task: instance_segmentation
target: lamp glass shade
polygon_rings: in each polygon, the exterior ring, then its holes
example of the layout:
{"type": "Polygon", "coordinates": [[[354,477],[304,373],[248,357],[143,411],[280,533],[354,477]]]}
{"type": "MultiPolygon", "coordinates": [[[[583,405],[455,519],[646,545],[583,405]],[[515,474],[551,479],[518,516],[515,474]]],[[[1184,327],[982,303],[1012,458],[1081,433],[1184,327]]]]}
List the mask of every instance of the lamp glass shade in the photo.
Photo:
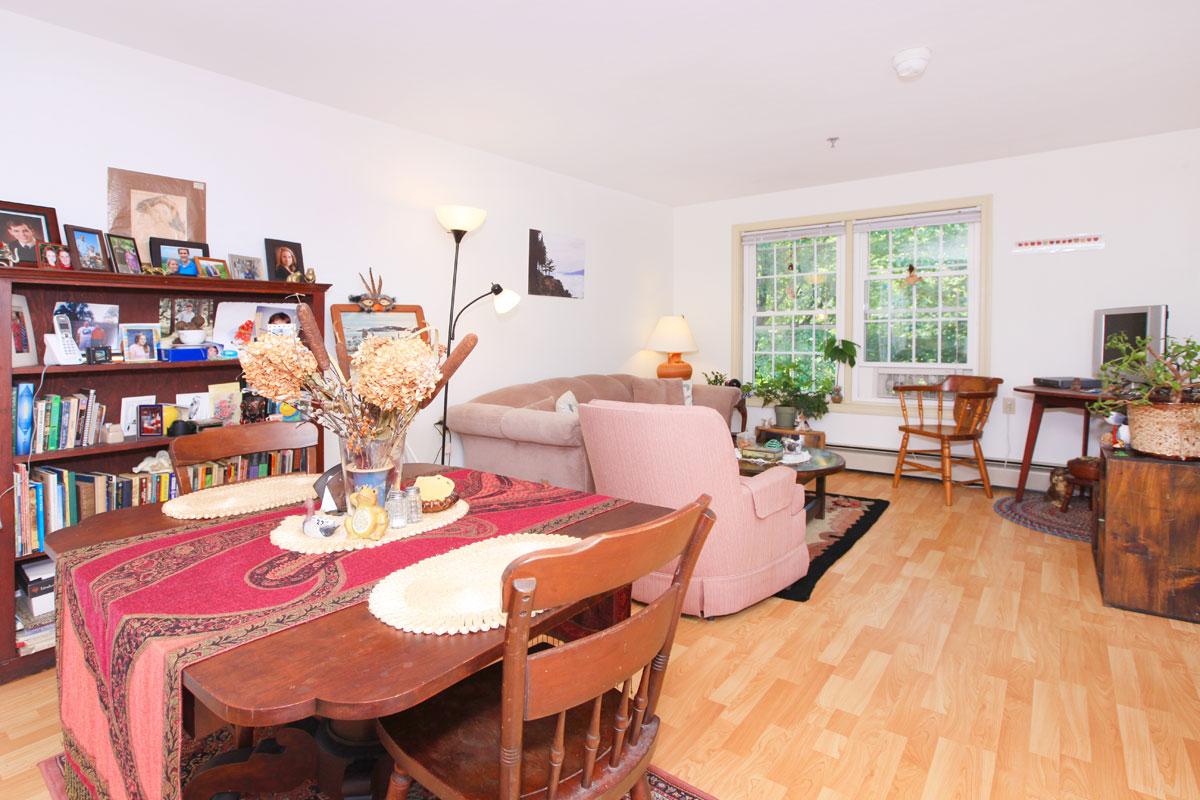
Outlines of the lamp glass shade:
{"type": "Polygon", "coordinates": [[[661,316],[646,344],[646,349],[669,353],[677,353],[694,352],[698,350],[690,329],[683,315],[661,316]]]}
{"type": "Polygon", "coordinates": [[[500,293],[496,294],[493,298],[494,309],[497,314],[504,314],[510,311],[518,305],[521,300],[521,295],[510,289],[503,289],[500,293]]]}
{"type": "Polygon", "coordinates": [[[482,225],[487,215],[485,210],[468,206],[450,205],[442,205],[435,208],[435,214],[439,222],[447,232],[461,231],[470,232],[482,225]]]}

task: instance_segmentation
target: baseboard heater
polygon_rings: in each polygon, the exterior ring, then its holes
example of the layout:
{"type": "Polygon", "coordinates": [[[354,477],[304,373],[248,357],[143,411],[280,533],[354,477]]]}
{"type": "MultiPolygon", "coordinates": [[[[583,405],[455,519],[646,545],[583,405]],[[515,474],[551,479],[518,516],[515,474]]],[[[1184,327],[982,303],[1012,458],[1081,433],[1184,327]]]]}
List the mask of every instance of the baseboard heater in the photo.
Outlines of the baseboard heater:
{"type": "MultiPolygon", "coordinates": [[[[883,449],[840,445],[831,443],[826,446],[843,456],[849,469],[875,473],[894,474],[898,451],[883,449]]],[[[985,458],[992,484],[999,487],[1015,488],[1019,477],[1020,460],[1005,461],[985,458]]],[[[1055,465],[1033,463],[1031,467],[1026,488],[1032,490],[1043,491],[1048,487],[1049,472],[1055,465]]],[[[926,472],[905,472],[906,476],[912,476],[941,481],[938,474],[926,472]]],[[[933,456],[909,456],[924,463],[939,464],[938,458],[933,456]]],[[[955,468],[955,478],[966,477],[969,471],[972,476],[975,471],[964,468],[955,468]]]]}

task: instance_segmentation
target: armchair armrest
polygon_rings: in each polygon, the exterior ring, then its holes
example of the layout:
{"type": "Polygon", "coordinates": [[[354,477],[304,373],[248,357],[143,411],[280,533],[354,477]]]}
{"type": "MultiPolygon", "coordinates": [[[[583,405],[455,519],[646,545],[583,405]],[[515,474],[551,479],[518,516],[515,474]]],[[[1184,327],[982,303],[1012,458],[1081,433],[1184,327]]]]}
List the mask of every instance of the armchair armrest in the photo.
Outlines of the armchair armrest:
{"type": "Polygon", "coordinates": [[[504,439],[556,446],[582,446],[583,442],[578,415],[523,408],[519,408],[483,403],[468,403],[449,408],[447,419],[450,430],[456,434],[504,439]]]}
{"type": "Polygon", "coordinates": [[[790,507],[796,491],[796,473],[788,467],[776,466],[754,476],[740,476],[741,485],[750,493],[754,508],[755,516],[760,519],[764,519],[775,513],[790,507]]]}

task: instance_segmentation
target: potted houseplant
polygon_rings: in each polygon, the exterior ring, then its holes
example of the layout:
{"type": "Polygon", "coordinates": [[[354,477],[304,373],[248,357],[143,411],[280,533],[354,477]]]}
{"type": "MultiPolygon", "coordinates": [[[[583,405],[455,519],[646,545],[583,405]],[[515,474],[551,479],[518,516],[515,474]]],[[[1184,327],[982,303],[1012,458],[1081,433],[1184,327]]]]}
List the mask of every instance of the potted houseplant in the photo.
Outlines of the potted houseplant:
{"type": "Polygon", "coordinates": [[[1200,340],[1168,338],[1162,352],[1158,352],[1142,337],[1133,342],[1124,334],[1118,334],[1108,339],[1108,346],[1118,354],[1101,367],[1104,397],[1093,405],[1093,410],[1103,414],[1125,408],[1130,431],[1130,445],[1133,449],[1159,457],[1184,460],[1200,460],[1200,340]]]}
{"type": "Polygon", "coordinates": [[[835,375],[834,384],[830,393],[830,400],[835,403],[840,403],[843,399],[842,387],[837,379],[840,374],[841,364],[853,369],[856,364],[859,345],[848,339],[839,339],[831,333],[823,345],[822,352],[825,358],[835,364],[835,375]]]}
{"type": "Polygon", "coordinates": [[[759,381],[753,385],[753,393],[761,399],[764,405],[774,405],[776,427],[792,429],[796,428],[796,421],[798,416],[808,419],[818,419],[829,411],[828,396],[833,387],[830,381],[823,381],[814,390],[808,390],[805,384],[797,374],[794,367],[787,367],[775,375],[759,381]]]}

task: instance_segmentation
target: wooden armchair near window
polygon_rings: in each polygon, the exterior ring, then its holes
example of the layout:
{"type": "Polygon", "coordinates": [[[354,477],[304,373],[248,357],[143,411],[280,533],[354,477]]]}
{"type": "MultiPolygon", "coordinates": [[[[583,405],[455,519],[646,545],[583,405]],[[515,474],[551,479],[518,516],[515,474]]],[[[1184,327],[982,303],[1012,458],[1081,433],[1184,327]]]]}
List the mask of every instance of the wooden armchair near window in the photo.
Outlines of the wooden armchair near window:
{"type": "Polygon", "coordinates": [[[940,386],[910,385],[893,387],[900,401],[904,424],[898,428],[903,434],[894,477],[894,486],[898,486],[903,472],[919,471],[940,472],[944,488],[946,505],[953,505],[953,484],[968,485],[981,483],[988,498],[994,496],[979,441],[1002,379],[978,376],[949,376],[940,386]],[[979,477],[956,482],[952,478],[952,469],[955,464],[968,466],[979,470],[979,477]],[[940,444],[937,448],[913,449],[908,448],[911,435],[937,440],[940,444]],[[952,445],[969,441],[974,447],[974,458],[952,456],[952,445]],[[940,455],[940,467],[907,460],[909,454],[940,455]],[[944,406],[947,393],[954,395],[951,418],[945,418],[944,406]],[[926,409],[926,395],[936,396],[936,409],[926,409]],[[915,396],[915,425],[910,413],[910,396],[915,396]]]}
{"type": "MultiPolygon", "coordinates": [[[[293,423],[287,422],[262,422],[253,424],[229,426],[208,429],[196,434],[176,437],[170,441],[169,452],[173,469],[176,474],[181,495],[193,492],[188,466],[235,456],[268,451],[312,449],[318,445],[320,432],[316,425],[310,422],[293,423]]],[[[311,453],[308,461],[310,473],[316,466],[317,461],[311,453]]]]}
{"type": "Polygon", "coordinates": [[[655,712],[689,578],[715,518],[707,507],[711,498],[703,496],[678,511],[646,524],[584,539],[578,544],[524,555],[508,566],[501,581],[506,618],[503,660],[408,710],[376,721],[378,736],[395,762],[386,800],[404,800],[413,777],[442,800],[517,800],[524,797],[569,800],[621,798],[628,792],[634,800],[650,800],[645,776],[660,728],[655,712]],[[556,647],[531,652],[528,644],[535,611],[570,605],[627,584],[677,559],[673,582],[663,594],[631,617],[604,630],[556,647]]]}

